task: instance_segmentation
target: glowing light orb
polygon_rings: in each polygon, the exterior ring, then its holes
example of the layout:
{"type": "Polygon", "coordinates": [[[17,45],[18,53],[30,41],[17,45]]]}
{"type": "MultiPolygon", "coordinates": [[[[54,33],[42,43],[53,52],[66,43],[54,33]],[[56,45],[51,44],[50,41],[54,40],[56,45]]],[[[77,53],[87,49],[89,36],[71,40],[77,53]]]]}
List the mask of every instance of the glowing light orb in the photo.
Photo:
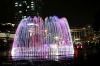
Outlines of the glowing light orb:
{"type": "Polygon", "coordinates": [[[55,61],[60,59],[64,57],[73,57],[74,53],[74,51],[71,35],[67,19],[65,18],[59,18],[56,16],[54,16],[46,17],[44,22],[43,19],[40,17],[36,17],[36,16],[33,18],[29,17],[22,19],[20,23],[17,28],[15,36],[13,43],[12,49],[11,53],[13,61],[14,60],[31,60],[42,59],[55,60],[55,61]]]}

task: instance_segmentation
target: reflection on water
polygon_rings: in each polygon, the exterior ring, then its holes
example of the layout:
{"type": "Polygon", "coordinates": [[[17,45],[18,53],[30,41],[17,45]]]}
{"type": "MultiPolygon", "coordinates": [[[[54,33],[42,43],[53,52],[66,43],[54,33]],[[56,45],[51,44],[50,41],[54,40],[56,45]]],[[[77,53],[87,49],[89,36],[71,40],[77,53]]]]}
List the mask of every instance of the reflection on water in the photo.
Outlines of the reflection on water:
{"type": "Polygon", "coordinates": [[[34,61],[32,60],[28,61],[22,60],[24,61],[12,61],[11,57],[10,56],[9,52],[5,51],[0,52],[0,57],[1,65],[0,66],[3,65],[3,66],[7,65],[18,66],[22,65],[20,66],[28,66],[26,65],[35,66],[54,66],[52,65],[56,66],[54,65],[61,66],[67,66],[65,65],[74,66],[78,66],[76,65],[82,66],[80,65],[87,66],[93,64],[99,64],[99,59],[100,53],[99,55],[100,51],[100,47],[98,46],[92,46],[94,47],[82,48],[77,48],[79,49],[75,48],[75,54],[74,58],[72,58],[65,60],[55,61],[49,60],[39,61],[41,60],[34,61]]]}

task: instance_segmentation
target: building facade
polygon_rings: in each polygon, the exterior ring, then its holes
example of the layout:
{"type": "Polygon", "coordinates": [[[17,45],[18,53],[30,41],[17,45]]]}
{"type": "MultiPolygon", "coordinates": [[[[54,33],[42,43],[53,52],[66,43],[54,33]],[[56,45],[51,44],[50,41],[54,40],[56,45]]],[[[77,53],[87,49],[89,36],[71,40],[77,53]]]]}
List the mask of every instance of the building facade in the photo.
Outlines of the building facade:
{"type": "Polygon", "coordinates": [[[14,9],[15,7],[14,11],[15,15],[14,17],[15,21],[19,22],[20,20],[27,17],[28,16],[30,16],[39,15],[41,11],[42,1],[40,0],[15,0],[14,3],[14,9]]]}
{"type": "Polygon", "coordinates": [[[88,27],[79,28],[75,28],[71,29],[72,38],[74,43],[81,42],[83,42],[86,41],[84,42],[89,41],[93,41],[93,39],[95,36],[95,34],[93,28],[90,26],[86,26],[88,27]]]}

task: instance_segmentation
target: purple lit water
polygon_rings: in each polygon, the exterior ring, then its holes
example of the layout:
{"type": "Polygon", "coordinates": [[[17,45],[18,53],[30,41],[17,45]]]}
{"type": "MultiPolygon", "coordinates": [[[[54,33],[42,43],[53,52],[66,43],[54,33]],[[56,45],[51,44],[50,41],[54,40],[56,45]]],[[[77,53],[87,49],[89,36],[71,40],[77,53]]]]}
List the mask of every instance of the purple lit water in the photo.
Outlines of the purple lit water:
{"type": "Polygon", "coordinates": [[[28,17],[24,19],[22,19],[17,28],[13,43],[12,49],[11,53],[13,61],[14,60],[35,60],[40,59],[38,60],[44,59],[49,60],[53,60],[57,61],[63,58],[73,57],[74,55],[74,51],[71,35],[70,30],[67,19],[65,18],[59,18],[56,16],[54,16],[46,17],[44,21],[43,20],[41,17],[38,17],[34,16],[34,18],[28,17]]]}

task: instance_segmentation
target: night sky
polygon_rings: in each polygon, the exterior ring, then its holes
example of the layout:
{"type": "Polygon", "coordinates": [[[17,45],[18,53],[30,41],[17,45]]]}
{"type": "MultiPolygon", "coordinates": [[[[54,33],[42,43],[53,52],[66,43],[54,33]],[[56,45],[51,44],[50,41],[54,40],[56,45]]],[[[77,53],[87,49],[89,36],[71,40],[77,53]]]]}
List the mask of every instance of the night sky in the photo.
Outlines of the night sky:
{"type": "Polygon", "coordinates": [[[2,22],[3,23],[8,22],[12,22],[12,18],[14,14],[14,10],[13,3],[12,1],[14,0],[1,0],[0,3],[0,24],[2,22]]]}
{"type": "MultiPolygon", "coordinates": [[[[70,26],[83,26],[87,24],[93,24],[98,22],[97,18],[100,18],[98,17],[97,17],[99,13],[100,14],[99,10],[100,12],[100,7],[98,6],[100,6],[99,2],[95,1],[96,0],[92,1],[78,0],[72,0],[74,1],[68,0],[43,0],[44,3],[43,4],[42,9],[43,7],[42,12],[42,16],[44,17],[54,15],[56,15],[60,17],[66,17],[68,19],[70,26]]],[[[9,20],[7,21],[12,20],[13,14],[14,13],[13,10],[14,10],[13,7],[12,2],[10,2],[14,0],[4,0],[0,2],[0,22],[7,22],[5,21],[9,20]],[[8,20],[5,20],[6,19],[8,20]]]]}
{"type": "Polygon", "coordinates": [[[46,1],[45,5],[47,6],[44,6],[44,13],[46,16],[51,15],[56,15],[60,17],[64,17],[63,16],[67,17],[68,20],[70,25],[73,26],[83,26],[87,24],[93,24],[94,20],[95,22],[95,17],[98,13],[100,8],[99,6],[100,6],[99,2],[93,1],[78,0],[72,0],[74,1],[69,0],[65,1],[67,0],[48,0],[50,1],[46,0],[44,1],[46,1]]]}

